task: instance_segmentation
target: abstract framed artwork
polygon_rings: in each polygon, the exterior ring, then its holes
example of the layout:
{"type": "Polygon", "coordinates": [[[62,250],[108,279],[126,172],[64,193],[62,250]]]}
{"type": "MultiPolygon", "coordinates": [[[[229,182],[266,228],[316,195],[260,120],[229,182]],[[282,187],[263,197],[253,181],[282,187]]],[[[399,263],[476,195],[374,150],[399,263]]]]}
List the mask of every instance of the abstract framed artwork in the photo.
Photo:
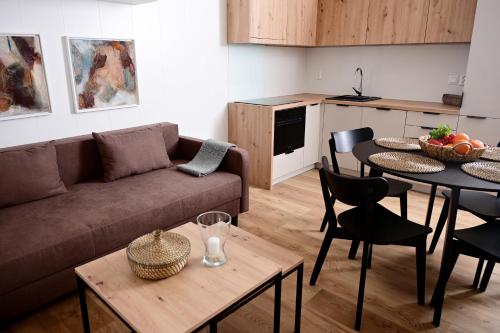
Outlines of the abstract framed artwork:
{"type": "Polygon", "coordinates": [[[51,108],[46,75],[39,35],[9,34],[0,34],[0,120],[5,120],[43,115],[47,115],[51,113],[51,108]]]}
{"type": "Polygon", "coordinates": [[[134,40],[90,38],[82,38],[66,37],[67,43],[68,61],[75,112],[79,113],[137,106],[139,102],[139,95],[136,65],[135,47],[134,40]]]}

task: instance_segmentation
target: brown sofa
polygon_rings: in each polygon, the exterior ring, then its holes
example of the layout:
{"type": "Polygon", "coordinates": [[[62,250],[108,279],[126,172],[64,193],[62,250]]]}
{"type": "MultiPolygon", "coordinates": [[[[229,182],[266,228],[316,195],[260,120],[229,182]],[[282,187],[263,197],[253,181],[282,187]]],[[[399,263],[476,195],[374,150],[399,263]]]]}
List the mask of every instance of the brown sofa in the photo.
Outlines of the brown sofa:
{"type": "MultiPolygon", "coordinates": [[[[223,210],[237,219],[238,214],[248,210],[248,155],[246,151],[238,148],[230,149],[218,171],[206,177],[197,178],[177,171],[174,167],[128,177],[109,183],[101,182],[102,168],[98,148],[91,135],[59,140],[55,143],[60,174],[68,190],[65,194],[6,208],[0,209],[0,322],[5,322],[75,289],[74,267],[126,246],[134,238],[158,228],[168,229],[193,220],[200,213],[211,210],[223,210]]],[[[175,164],[192,159],[201,145],[201,140],[179,136],[177,124],[161,123],[163,134],[170,159],[175,164]]]]}

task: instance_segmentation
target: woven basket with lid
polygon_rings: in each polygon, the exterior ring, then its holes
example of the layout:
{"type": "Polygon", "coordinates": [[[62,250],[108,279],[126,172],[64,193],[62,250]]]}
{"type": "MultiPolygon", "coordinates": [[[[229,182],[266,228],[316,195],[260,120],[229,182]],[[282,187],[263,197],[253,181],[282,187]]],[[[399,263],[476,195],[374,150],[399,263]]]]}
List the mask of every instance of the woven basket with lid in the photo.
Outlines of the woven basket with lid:
{"type": "Polygon", "coordinates": [[[140,237],[131,242],[127,248],[126,252],[131,269],[138,277],[145,279],[150,279],[154,280],[161,279],[177,274],[185,265],[188,259],[190,253],[191,247],[189,240],[184,236],[173,232],[164,232],[156,229],[153,233],[147,234],[140,237]]]}

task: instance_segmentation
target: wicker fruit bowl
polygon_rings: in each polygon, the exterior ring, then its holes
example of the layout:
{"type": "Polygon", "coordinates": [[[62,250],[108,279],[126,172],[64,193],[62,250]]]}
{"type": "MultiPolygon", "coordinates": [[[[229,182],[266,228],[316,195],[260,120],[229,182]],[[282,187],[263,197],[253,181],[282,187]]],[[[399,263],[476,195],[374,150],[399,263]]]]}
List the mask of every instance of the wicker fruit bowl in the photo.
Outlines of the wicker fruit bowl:
{"type": "Polygon", "coordinates": [[[437,159],[441,161],[450,162],[471,162],[479,159],[486,149],[487,148],[474,148],[471,144],[466,142],[458,143],[452,146],[440,146],[428,143],[429,135],[419,137],[419,144],[424,154],[430,157],[437,159]],[[456,148],[462,145],[468,145],[471,149],[466,149],[467,153],[463,154],[457,153],[456,148]]]}
{"type": "Polygon", "coordinates": [[[187,262],[190,253],[191,247],[189,240],[185,236],[171,232],[163,232],[160,230],[155,230],[154,232],[141,236],[130,243],[126,250],[128,261],[132,271],[139,277],[145,279],[156,280],[166,278],[176,274],[181,271],[187,262]]]}

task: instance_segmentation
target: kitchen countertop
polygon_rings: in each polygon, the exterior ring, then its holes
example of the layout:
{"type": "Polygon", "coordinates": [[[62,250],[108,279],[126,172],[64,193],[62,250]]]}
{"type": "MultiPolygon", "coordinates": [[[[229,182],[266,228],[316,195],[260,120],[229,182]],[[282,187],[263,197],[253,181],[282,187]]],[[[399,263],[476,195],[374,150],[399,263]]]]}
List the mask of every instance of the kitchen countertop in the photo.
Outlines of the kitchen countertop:
{"type": "Polygon", "coordinates": [[[318,103],[347,105],[356,106],[376,108],[386,108],[406,111],[439,113],[440,114],[459,115],[460,111],[459,107],[444,105],[443,103],[435,102],[416,101],[392,99],[382,99],[373,101],[365,102],[340,101],[334,100],[326,100],[327,97],[334,96],[331,95],[307,93],[282,96],[278,96],[281,98],[286,98],[294,100],[299,100],[302,102],[272,106],[268,106],[275,111],[296,107],[305,106],[318,103]]]}

